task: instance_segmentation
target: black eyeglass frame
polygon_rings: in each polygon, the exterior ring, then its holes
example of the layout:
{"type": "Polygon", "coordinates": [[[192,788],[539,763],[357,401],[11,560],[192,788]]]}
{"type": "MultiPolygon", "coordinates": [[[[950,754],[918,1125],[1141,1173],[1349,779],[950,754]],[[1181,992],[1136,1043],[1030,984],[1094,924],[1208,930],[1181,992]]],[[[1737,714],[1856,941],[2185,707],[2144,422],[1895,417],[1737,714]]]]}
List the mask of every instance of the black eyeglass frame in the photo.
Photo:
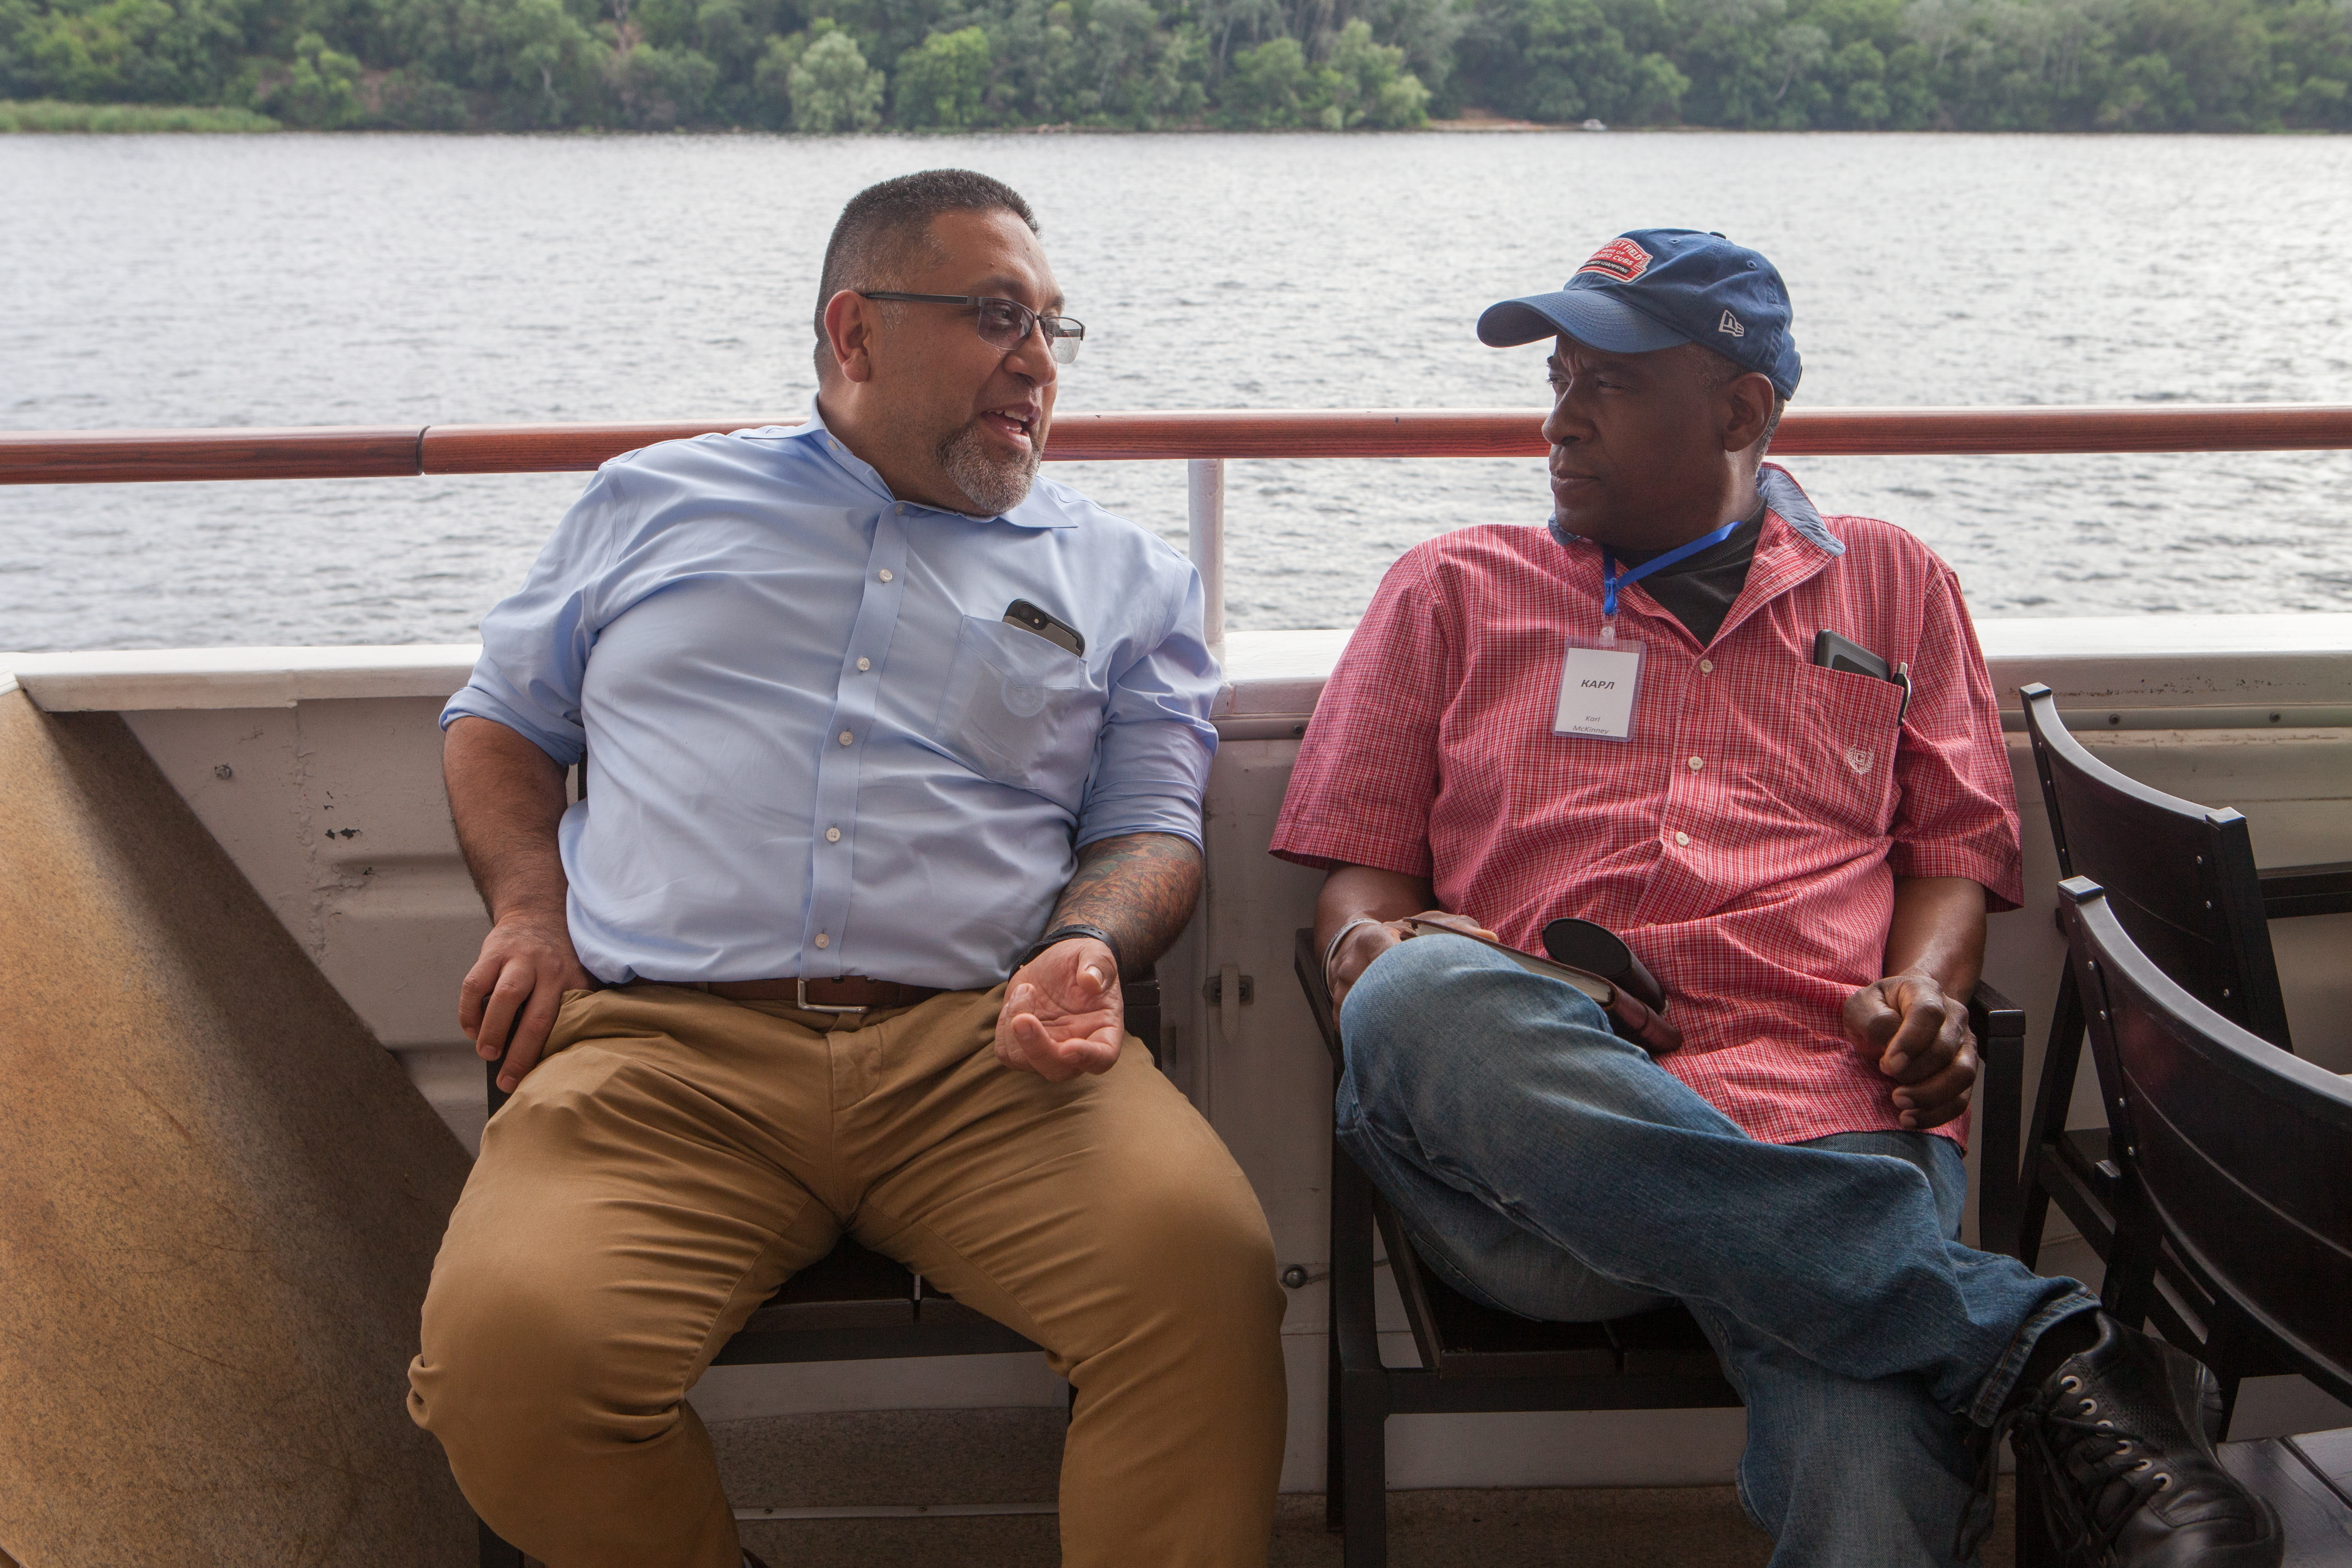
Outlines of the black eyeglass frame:
{"type": "Polygon", "coordinates": [[[861,298],[877,301],[944,303],[975,310],[975,327],[982,341],[1009,353],[1026,342],[1031,333],[1043,328],[1049,353],[1058,363],[1068,364],[1075,361],[1085,335],[1085,324],[1071,318],[1041,314],[1009,298],[987,296],[961,296],[884,290],[858,292],[861,298]],[[980,312],[992,306],[1007,309],[1022,319],[1020,332],[1008,342],[997,342],[982,325],[980,312]]]}

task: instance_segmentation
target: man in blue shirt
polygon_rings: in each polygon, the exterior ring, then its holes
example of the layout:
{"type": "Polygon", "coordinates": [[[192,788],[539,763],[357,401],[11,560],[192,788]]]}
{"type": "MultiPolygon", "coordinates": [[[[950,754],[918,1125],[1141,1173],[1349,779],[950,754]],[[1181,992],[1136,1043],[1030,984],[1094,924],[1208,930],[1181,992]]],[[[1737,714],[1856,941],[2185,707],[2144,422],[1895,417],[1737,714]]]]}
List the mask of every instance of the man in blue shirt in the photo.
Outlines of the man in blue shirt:
{"type": "Polygon", "coordinates": [[[1199,577],[1158,538],[1036,475],[1062,363],[1080,342],[1020,196],[984,175],[939,170],[878,184],[849,203],[828,246],[816,321],[819,392],[806,424],[661,444],[605,465],[517,590],[484,617],[482,659],[445,713],[446,772],[459,838],[495,924],[460,992],[460,1019],[514,1097],[491,1121],[433,1273],[409,1399],[487,1523],[550,1565],[737,1567],[737,1531],[687,1391],[753,1309],[847,1231],[1042,1344],[1076,1390],[1060,1510],[1066,1563],[1230,1564],[1264,1561],[1285,1432],[1279,1290],[1265,1218],[1229,1152],[1124,1029],[1118,975],[1149,966],[1187,923],[1200,889],[1199,800],[1215,741],[1199,577]],[[586,758],[583,799],[566,807],[563,770],[586,758]]]}

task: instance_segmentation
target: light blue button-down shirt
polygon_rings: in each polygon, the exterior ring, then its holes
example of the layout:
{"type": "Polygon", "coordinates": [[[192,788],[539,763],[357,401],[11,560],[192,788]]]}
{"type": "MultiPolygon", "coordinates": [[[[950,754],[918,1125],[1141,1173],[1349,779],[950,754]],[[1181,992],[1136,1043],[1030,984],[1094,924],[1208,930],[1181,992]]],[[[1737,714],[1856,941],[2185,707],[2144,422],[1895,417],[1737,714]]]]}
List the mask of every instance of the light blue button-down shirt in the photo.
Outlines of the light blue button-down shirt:
{"type": "Polygon", "coordinates": [[[484,616],[481,660],[441,717],[479,716],[513,728],[565,764],[588,755],[588,794],[561,824],[572,935],[584,966],[604,980],[704,981],[855,974],[959,990],[994,984],[1041,931],[1087,843],[1147,830],[1200,841],[1199,804],[1216,739],[1209,716],[1220,672],[1202,638],[1202,587],[1189,562],[1154,535],[1046,479],[1010,512],[984,520],[897,501],[876,472],[827,433],[813,408],[809,424],[661,443],[608,462],[562,521],[520,589],[484,616]],[[1011,601],[1025,598],[1082,633],[1083,657],[1003,619],[1011,601]]]}

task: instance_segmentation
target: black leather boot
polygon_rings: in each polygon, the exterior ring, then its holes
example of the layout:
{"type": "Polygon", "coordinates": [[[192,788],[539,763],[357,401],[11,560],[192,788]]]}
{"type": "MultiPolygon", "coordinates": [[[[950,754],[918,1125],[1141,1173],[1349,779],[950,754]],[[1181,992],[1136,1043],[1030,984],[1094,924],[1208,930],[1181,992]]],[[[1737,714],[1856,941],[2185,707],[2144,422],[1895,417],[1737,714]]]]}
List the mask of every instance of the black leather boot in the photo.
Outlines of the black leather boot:
{"type": "Polygon", "coordinates": [[[2014,1407],[2011,1435],[2021,1466],[2033,1467],[2053,1540],[2068,1563],[2097,1568],[2279,1568],[2284,1539],[2274,1511],[2223,1469],[2207,1436],[2206,1416],[2219,1413],[2219,1387],[2210,1372],[2190,1355],[2151,1336],[2124,1328],[2102,1312],[2096,1343],[2065,1360],[2014,1407]]]}

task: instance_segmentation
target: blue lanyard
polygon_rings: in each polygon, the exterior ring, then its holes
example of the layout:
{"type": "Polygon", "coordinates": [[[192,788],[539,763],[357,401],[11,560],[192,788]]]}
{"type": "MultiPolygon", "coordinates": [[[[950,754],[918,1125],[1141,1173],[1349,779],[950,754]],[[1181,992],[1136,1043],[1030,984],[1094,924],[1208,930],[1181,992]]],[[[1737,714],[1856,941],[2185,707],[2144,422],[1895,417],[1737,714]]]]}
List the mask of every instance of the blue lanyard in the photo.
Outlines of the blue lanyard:
{"type": "Polygon", "coordinates": [[[1717,530],[1658,556],[1629,572],[1618,573],[1614,552],[1603,546],[1603,619],[1612,625],[1618,607],[1619,588],[1726,542],[1744,522],[1745,519],[1736,519],[1717,530]]]}

